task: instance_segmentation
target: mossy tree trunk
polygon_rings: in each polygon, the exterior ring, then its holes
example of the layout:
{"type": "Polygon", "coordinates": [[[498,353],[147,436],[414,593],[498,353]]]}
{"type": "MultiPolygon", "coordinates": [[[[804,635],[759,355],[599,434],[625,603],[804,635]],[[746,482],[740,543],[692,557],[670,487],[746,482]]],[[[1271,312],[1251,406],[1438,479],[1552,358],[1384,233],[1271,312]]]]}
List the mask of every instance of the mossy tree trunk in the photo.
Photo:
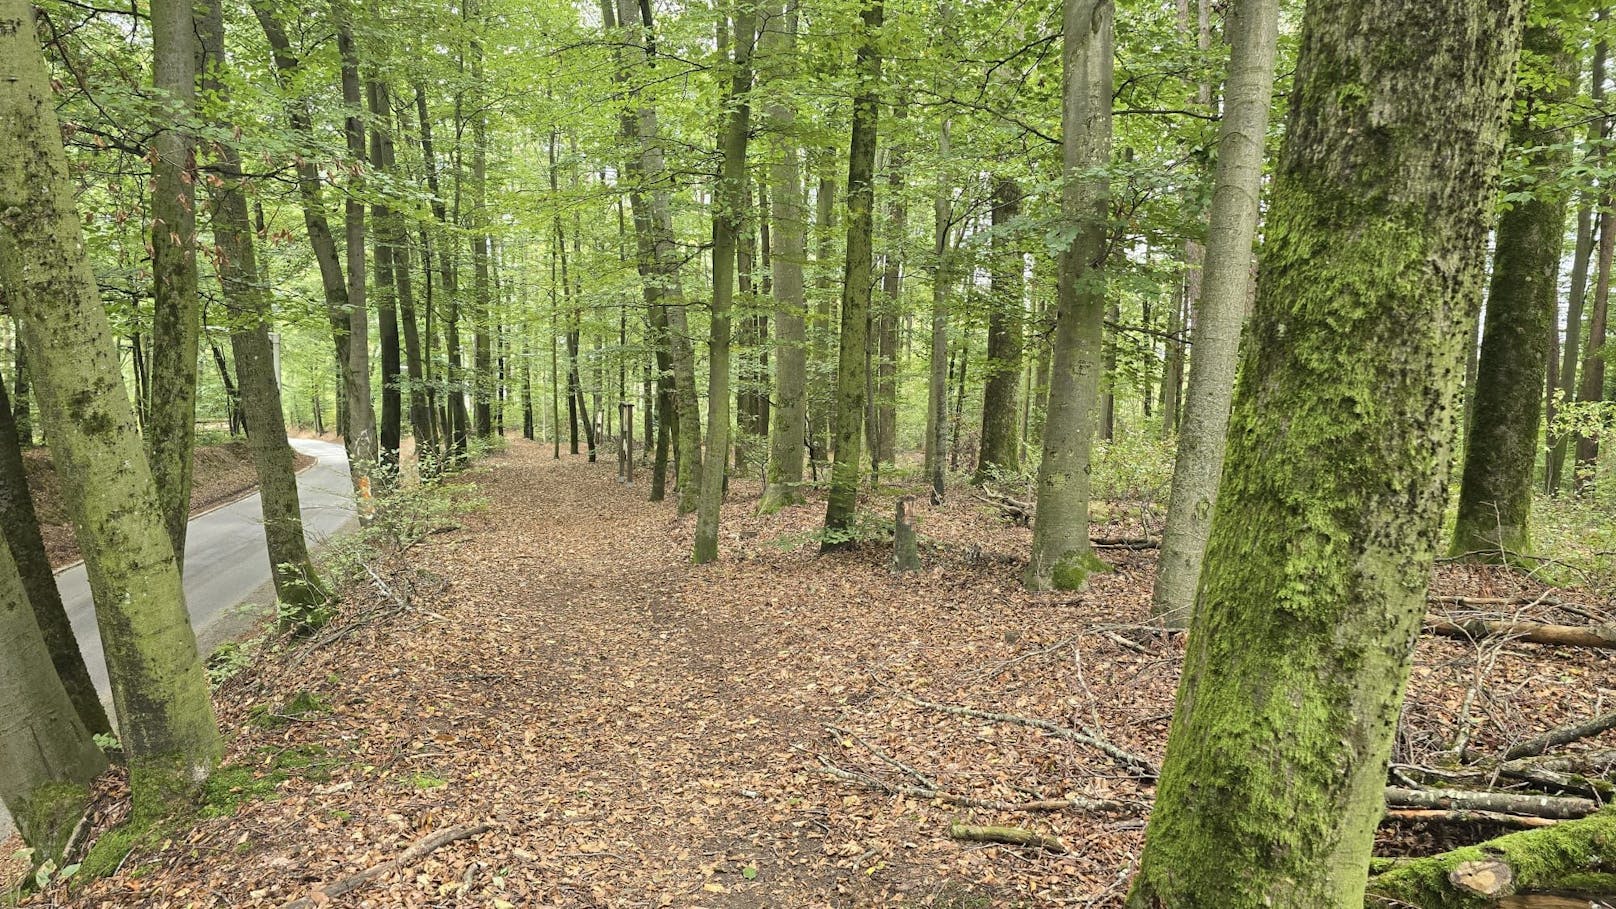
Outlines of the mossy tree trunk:
{"type": "Polygon", "coordinates": [[[731,313],[736,281],[737,249],[742,233],[749,230],[747,153],[750,127],[750,97],[753,79],[751,56],[757,39],[757,0],[736,0],[731,11],[733,58],[727,62],[731,77],[724,106],[720,143],[721,165],[713,203],[713,290],[710,321],[707,432],[705,447],[707,469],[702,476],[692,557],[697,565],[717,558],[717,541],[731,433],[730,365],[731,313]]]}
{"type": "Polygon", "coordinates": [[[858,496],[863,429],[867,402],[869,322],[873,271],[872,222],[874,198],[874,170],[880,102],[881,51],[879,41],[884,19],[883,0],[874,0],[863,8],[861,33],[856,62],[857,93],[854,98],[847,187],[846,252],[841,308],[833,442],[835,447],[822,550],[844,548],[850,544],[858,496]]]}
{"type": "MultiPolygon", "coordinates": [[[[0,252],[16,292],[12,304],[33,363],[41,414],[90,581],[137,812],[165,811],[189,795],[217,762],[221,749],[207,682],[188,617],[179,570],[123,382],[117,347],[85,248],[49,80],[28,4],[17,0],[0,2],[0,121],[9,125],[0,135],[0,229],[6,240],[0,252]]],[[[20,610],[20,598],[6,598],[20,610]]]]}
{"type": "MultiPolygon", "coordinates": [[[[767,484],[759,509],[765,513],[803,501],[807,376],[806,300],[804,274],[807,217],[798,148],[791,138],[796,113],[789,104],[772,100],[766,112],[774,142],[769,166],[773,222],[771,263],[776,361],[767,484]]],[[[794,56],[799,11],[795,0],[785,0],[772,13],[760,40],[760,49],[774,67],[794,56]]]]}
{"type": "Polygon", "coordinates": [[[1063,217],[1074,226],[1073,237],[1061,256],[1058,278],[1058,305],[1047,409],[1037,487],[1031,559],[1023,580],[1034,590],[1081,588],[1089,574],[1104,567],[1092,551],[1088,535],[1090,449],[1096,426],[1103,351],[1102,337],[1106,295],[1105,257],[1110,198],[1104,170],[1110,163],[1112,143],[1111,99],[1114,8],[1110,0],[1065,0],[1063,64],[1063,217]]]}
{"type": "Polygon", "coordinates": [[[1541,392],[1558,305],[1558,270],[1568,197],[1554,179],[1570,162],[1569,150],[1546,134],[1558,125],[1544,122],[1544,111],[1569,99],[1575,80],[1575,59],[1556,24],[1529,26],[1522,41],[1525,52],[1550,60],[1563,80],[1550,88],[1529,88],[1516,100],[1519,108],[1512,130],[1511,146],[1528,149],[1527,172],[1536,175],[1533,197],[1519,201],[1501,216],[1495,232],[1494,257],[1453,541],[1453,554],[1474,553],[1484,561],[1501,561],[1528,550],[1528,520],[1544,402],[1541,392]]]}
{"type": "Polygon", "coordinates": [[[1277,0],[1237,0],[1230,6],[1226,26],[1231,52],[1219,138],[1200,306],[1192,333],[1193,352],[1160,556],[1152,597],[1152,618],[1166,627],[1183,628],[1188,624],[1221,474],[1240,342],[1251,281],[1252,246],[1257,222],[1265,141],[1272,97],[1278,26],[1277,0]]]}
{"type": "MultiPolygon", "coordinates": [[[[34,864],[52,861],[60,864],[70,835],[83,816],[89,802],[89,787],[107,763],[58,677],[51,652],[30,610],[24,605],[25,593],[16,565],[6,547],[0,545],[0,640],[6,641],[6,657],[0,661],[0,797],[28,846],[35,850],[34,864]]],[[[14,3],[0,4],[0,28],[9,23],[14,3]]]]}
{"type": "Polygon", "coordinates": [[[177,561],[183,562],[191,499],[200,324],[197,286],[195,196],[195,149],[190,125],[196,108],[197,50],[191,0],[156,0],[151,9],[153,68],[153,85],[160,97],[157,131],[152,150],[152,271],[154,288],[150,410],[145,433],[146,448],[163,516],[177,561]]]}
{"type": "Polygon", "coordinates": [[[110,723],[88,671],[62,601],[44,543],[27,478],[19,438],[4,383],[0,381],[0,539],[14,560],[24,594],[33,612],[54,667],[83,724],[92,733],[111,733],[110,723]]]}
{"type": "Polygon", "coordinates": [[[1475,308],[1525,1],[1485,4],[1456,0],[1410,5],[1398,0],[1353,0],[1308,8],[1286,136],[1264,232],[1257,300],[1231,417],[1229,453],[1213,522],[1166,756],[1130,908],[1217,906],[1223,909],[1344,909],[1361,906],[1374,832],[1383,809],[1386,770],[1436,547],[1460,408],[1458,380],[1475,308]]]}
{"type": "MultiPolygon", "coordinates": [[[[330,598],[312,563],[304,535],[294,453],[288,441],[270,331],[273,311],[267,284],[258,267],[239,151],[231,142],[217,142],[215,146],[217,180],[208,181],[219,280],[231,321],[231,344],[239,378],[241,405],[248,429],[248,446],[258,479],[266,546],[277,599],[282,604],[284,621],[294,624],[311,620],[330,598]]],[[[221,0],[209,0],[197,24],[206,63],[202,84],[215,104],[228,104],[228,84],[222,75],[226,60],[221,0]]]]}
{"type": "Polygon", "coordinates": [[[974,481],[980,483],[992,479],[996,473],[1017,473],[1020,469],[1019,403],[1024,341],[1023,291],[1025,270],[1018,242],[1013,235],[1014,224],[1020,213],[1021,189],[1012,178],[1002,177],[996,181],[991,214],[992,273],[987,331],[987,357],[983,393],[982,430],[974,481]]]}

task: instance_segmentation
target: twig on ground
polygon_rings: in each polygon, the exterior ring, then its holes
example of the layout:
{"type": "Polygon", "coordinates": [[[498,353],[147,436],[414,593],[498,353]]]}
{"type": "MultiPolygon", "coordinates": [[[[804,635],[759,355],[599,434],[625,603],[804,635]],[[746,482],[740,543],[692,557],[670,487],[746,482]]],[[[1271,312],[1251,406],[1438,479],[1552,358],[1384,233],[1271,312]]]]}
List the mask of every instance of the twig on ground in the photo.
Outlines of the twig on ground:
{"type": "Polygon", "coordinates": [[[1577,723],[1556,728],[1543,734],[1514,745],[1505,752],[1503,759],[1509,761],[1542,754],[1551,748],[1592,736],[1616,727],[1616,712],[1607,714],[1577,723]]]}
{"type": "Polygon", "coordinates": [[[974,842],[995,843],[1037,848],[1057,854],[1064,854],[1069,851],[1067,847],[1060,839],[1020,828],[1004,827],[982,827],[956,824],[949,827],[949,834],[952,838],[974,842]]]}
{"type": "Polygon", "coordinates": [[[825,723],[824,727],[836,734],[849,737],[884,762],[912,777],[924,787],[935,790],[939,787],[936,781],[910,765],[898,760],[857,734],[833,724],[825,723]]]}
{"type": "Polygon", "coordinates": [[[1042,719],[978,710],[971,708],[928,701],[899,690],[898,697],[917,706],[949,714],[1037,728],[1051,735],[1096,748],[1130,773],[1144,779],[1156,779],[1158,770],[1153,763],[1112,743],[1097,732],[1073,730],[1042,719]]]}
{"type": "Polygon", "coordinates": [[[486,824],[444,828],[419,840],[396,858],[383,862],[356,874],[314,888],[309,896],[297,898],[283,903],[280,909],[312,909],[327,902],[331,898],[344,894],[413,863],[448,844],[484,833],[492,828],[486,824]]]}
{"type": "Polygon", "coordinates": [[[1114,812],[1126,809],[1124,803],[1111,800],[1094,800],[1082,798],[1050,799],[1018,803],[976,798],[942,792],[933,787],[923,787],[888,783],[870,775],[838,767],[821,755],[815,755],[822,765],[817,770],[829,776],[886,794],[921,799],[961,807],[998,811],[1039,813],[1067,810],[1078,811],[1114,812]]]}

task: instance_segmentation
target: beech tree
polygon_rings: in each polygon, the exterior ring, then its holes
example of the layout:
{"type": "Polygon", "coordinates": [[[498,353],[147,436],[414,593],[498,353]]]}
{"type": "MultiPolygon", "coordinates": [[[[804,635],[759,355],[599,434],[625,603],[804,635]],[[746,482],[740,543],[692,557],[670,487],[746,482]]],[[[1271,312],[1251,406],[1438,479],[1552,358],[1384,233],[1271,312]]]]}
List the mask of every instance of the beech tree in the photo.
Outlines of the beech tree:
{"type": "Polygon", "coordinates": [[[1231,445],[1214,517],[1173,724],[1130,906],[1360,907],[1411,650],[1424,610],[1460,410],[1458,379],[1476,301],[1525,3],[1440,2],[1415,6],[1380,0],[1354,0],[1307,9],[1287,130],[1264,232],[1256,306],[1231,419],[1231,445]]]}
{"type": "Polygon", "coordinates": [[[0,8],[0,118],[12,126],[0,138],[0,259],[26,345],[32,354],[42,419],[64,486],[68,507],[89,576],[137,813],[159,812],[188,797],[217,761],[222,747],[186,607],[180,572],[123,382],[113,338],[86,251],[47,73],[28,4],[9,1],[0,8]]]}

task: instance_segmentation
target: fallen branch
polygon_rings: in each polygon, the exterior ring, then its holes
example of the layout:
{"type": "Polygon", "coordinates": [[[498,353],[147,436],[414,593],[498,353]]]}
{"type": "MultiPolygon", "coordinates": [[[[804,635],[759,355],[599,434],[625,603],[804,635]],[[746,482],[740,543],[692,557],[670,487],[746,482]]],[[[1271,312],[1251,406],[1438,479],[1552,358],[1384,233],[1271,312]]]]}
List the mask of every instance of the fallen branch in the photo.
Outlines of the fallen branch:
{"type": "Polygon", "coordinates": [[[949,714],[1036,728],[1057,737],[1096,748],[1129,772],[1143,779],[1154,780],[1158,775],[1158,770],[1153,763],[1114,744],[1095,731],[1080,731],[1060,726],[1050,721],[1011,714],[997,713],[928,701],[904,692],[897,692],[901,698],[917,706],[949,714]]]}
{"type": "Polygon", "coordinates": [[[1060,839],[1020,828],[1004,827],[981,827],[955,824],[950,826],[949,834],[952,838],[976,842],[997,843],[1037,848],[1057,854],[1066,854],[1069,850],[1060,839]]]}
{"type": "Polygon", "coordinates": [[[1537,907],[1601,905],[1616,888],[1616,850],[1616,811],[1607,810],[1580,820],[1558,823],[1549,828],[1511,833],[1477,845],[1403,863],[1369,881],[1365,907],[1424,907],[1442,909],[1495,906],[1537,907]]]}
{"type": "Polygon", "coordinates": [[[1383,816],[1382,822],[1472,823],[1488,823],[1523,829],[1534,829],[1554,826],[1562,822],[1552,818],[1535,817],[1481,810],[1459,809],[1400,809],[1387,809],[1383,816]]]}
{"type": "Polygon", "coordinates": [[[1551,748],[1601,733],[1616,727],[1616,711],[1575,724],[1560,727],[1512,746],[1504,753],[1504,760],[1509,761],[1542,754],[1551,748]]]}
{"type": "Polygon", "coordinates": [[[1450,809],[1482,811],[1563,820],[1585,817],[1598,810],[1599,804],[1590,799],[1502,792],[1443,789],[1411,789],[1388,786],[1384,792],[1388,806],[1433,809],[1450,809]]]}
{"type": "Polygon", "coordinates": [[[827,723],[823,726],[833,733],[849,737],[884,762],[912,777],[922,786],[931,789],[937,789],[937,782],[912,766],[890,756],[884,751],[857,734],[838,726],[827,723]]]}
{"type": "Polygon", "coordinates": [[[1606,774],[1616,769],[1616,749],[1600,749],[1591,751],[1554,756],[1532,756],[1508,761],[1503,765],[1506,771],[1511,767],[1530,766],[1550,771],[1584,774],[1606,774]]]}
{"type": "Polygon", "coordinates": [[[1102,549],[1148,550],[1160,548],[1161,543],[1159,539],[1144,537],[1112,537],[1108,538],[1091,538],[1090,543],[1094,548],[1102,549]]]}
{"type": "Polygon", "coordinates": [[[308,896],[297,898],[281,904],[280,909],[312,909],[327,902],[332,898],[352,891],[372,881],[412,864],[448,844],[482,834],[491,828],[486,824],[445,828],[420,839],[397,857],[340,880],[314,888],[308,896]]]}
{"type": "Polygon", "coordinates": [[[1573,626],[1525,622],[1491,621],[1476,619],[1456,621],[1437,616],[1427,615],[1423,629],[1428,633],[1475,642],[1488,637],[1507,637],[1513,640],[1534,644],[1612,649],[1616,649],[1616,626],[1573,626]]]}
{"type": "Polygon", "coordinates": [[[823,757],[816,755],[822,764],[819,771],[835,778],[886,794],[939,802],[957,807],[997,811],[1040,813],[1069,810],[1082,811],[1112,812],[1126,809],[1125,805],[1118,801],[1077,798],[1045,800],[1017,803],[982,799],[943,792],[932,787],[892,784],[867,774],[846,770],[836,766],[823,757]]]}

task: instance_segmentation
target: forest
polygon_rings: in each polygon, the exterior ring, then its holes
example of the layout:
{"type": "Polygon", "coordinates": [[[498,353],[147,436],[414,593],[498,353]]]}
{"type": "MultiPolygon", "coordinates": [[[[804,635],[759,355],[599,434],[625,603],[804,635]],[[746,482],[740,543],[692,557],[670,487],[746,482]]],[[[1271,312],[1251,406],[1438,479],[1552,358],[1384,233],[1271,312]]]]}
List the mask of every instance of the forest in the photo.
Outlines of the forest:
{"type": "Polygon", "coordinates": [[[0,0],[0,743],[0,905],[47,907],[1124,907],[1128,909],[1616,909],[1616,465],[1602,437],[1616,421],[1616,373],[1605,370],[1616,238],[1613,10],[1601,0],[530,0],[0,0]]]}

